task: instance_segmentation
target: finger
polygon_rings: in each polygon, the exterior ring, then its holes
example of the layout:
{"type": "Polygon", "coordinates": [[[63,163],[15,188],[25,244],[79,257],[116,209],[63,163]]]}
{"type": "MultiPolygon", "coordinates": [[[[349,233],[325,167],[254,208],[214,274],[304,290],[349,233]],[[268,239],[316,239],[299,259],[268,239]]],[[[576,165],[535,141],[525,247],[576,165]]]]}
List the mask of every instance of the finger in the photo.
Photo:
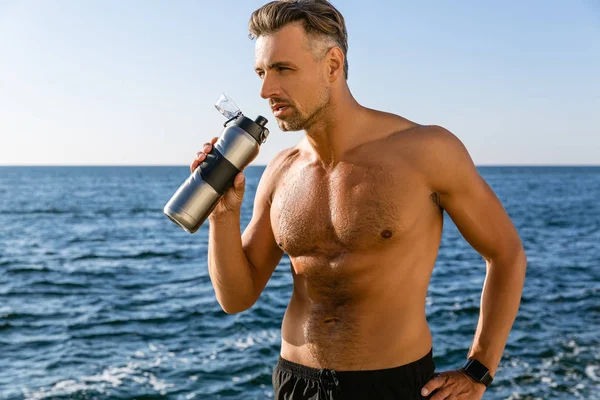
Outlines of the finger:
{"type": "Polygon", "coordinates": [[[199,154],[193,162],[191,163],[190,168],[192,172],[205,160],[206,156],[204,153],[199,153],[199,154]]]}
{"type": "Polygon", "coordinates": [[[235,176],[234,180],[234,184],[232,190],[232,196],[235,197],[235,201],[240,202],[243,200],[245,188],[245,179],[244,174],[240,172],[235,176]]]}
{"type": "Polygon", "coordinates": [[[218,137],[214,137],[211,141],[210,143],[213,145],[215,144],[218,139],[218,137]]]}
{"type": "Polygon", "coordinates": [[[423,387],[421,392],[423,396],[426,396],[433,392],[434,390],[438,389],[443,386],[446,380],[446,379],[443,375],[439,374],[436,375],[436,376],[426,383],[423,387]]]}
{"type": "Polygon", "coordinates": [[[453,389],[449,387],[445,387],[437,392],[432,396],[430,400],[450,400],[455,398],[452,394],[453,389]]]}
{"type": "Polygon", "coordinates": [[[244,182],[245,178],[243,174],[243,172],[239,172],[234,179],[234,183],[237,191],[238,190],[239,192],[239,190],[244,188],[244,182]]]}
{"type": "Polygon", "coordinates": [[[203,160],[204,162],[205,157],[202,152],[200,154],[196,156],[196,158],[192,161],[191,166],[192,169],[195,169],[203,160]]]}

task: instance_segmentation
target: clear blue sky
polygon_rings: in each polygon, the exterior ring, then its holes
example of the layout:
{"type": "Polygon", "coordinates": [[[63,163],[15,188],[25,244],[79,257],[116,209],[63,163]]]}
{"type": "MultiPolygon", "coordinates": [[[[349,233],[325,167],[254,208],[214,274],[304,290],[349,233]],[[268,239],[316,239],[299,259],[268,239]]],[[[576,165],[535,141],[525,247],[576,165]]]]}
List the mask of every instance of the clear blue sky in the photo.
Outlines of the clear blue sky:
{"type": "MultiPolygon", "coordinates": [[[[265,100],[259,98],[260,81],[253,71],[254,42],[248,39],[247,23],[251,12],[266,2],[253,0],[235,1],[51,1],[0,0],[0,165],[188,165],[201,144],[220,133],[224,119],[212,106],[222,91],[227,92],[250,118],[262,114],[270,120],[271,135],[253,165],[265,165],[277,151],[295,144],[304,134],[279,131],[265,100]]],[[[345,17],[349,34],[349,87],[359,102],[365,106],[392,112],[422,124],[441,124],[463,140],[477,165],[516,164],[600,164],[600,2],[595,0],[482,2],[478,1],[364,1],[332,0],[345,17]]]]}

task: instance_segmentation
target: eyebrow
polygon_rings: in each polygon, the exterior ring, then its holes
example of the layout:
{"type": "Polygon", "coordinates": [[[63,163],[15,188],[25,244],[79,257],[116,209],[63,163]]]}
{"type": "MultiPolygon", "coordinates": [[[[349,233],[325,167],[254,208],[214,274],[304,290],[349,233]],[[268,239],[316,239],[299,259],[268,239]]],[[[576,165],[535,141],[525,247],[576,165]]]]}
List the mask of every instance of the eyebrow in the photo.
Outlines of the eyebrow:
{"type": "MultiPolygon", "coordinates": [[[[270,64],[267,66],[267,70],[274,68],[281,67],[289,67],[296,68],[298,67],[294,64],[290,62],[286,61],[278,61],[280,62],[275,62],[270,64]]],[[[253,68],[256,72],[263,71],[263,69],[258,67],[253,68]]]]}

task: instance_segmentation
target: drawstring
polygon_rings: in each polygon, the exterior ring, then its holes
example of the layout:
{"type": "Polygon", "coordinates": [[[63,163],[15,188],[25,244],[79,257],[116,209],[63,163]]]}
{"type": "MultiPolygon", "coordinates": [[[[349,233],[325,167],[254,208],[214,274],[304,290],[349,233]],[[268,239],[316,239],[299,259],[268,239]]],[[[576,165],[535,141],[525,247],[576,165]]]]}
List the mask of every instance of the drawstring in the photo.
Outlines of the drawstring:
{"type": "Polygon", "coordinates": [[[318,400],[321,400],[321,392],[322,390],[325,397],[323,400],[329,400],[327,390],[332,389],[332,385],[334,385],[335,392],[333,393],[338,393],[340,389],[339,384],[335,370],[320,369],[318,375],[318,400]]]}

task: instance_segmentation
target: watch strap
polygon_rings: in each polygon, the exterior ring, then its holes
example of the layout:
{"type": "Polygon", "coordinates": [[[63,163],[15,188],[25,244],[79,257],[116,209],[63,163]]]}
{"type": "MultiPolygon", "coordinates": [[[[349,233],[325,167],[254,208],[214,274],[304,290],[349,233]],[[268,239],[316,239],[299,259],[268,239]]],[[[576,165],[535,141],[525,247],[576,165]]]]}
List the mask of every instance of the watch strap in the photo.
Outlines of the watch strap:
{"type": "Polygon", "coordinates": [[[468,359],[462,367],[461,370],[464,372],[472,379],[476,382],[484,384],[487,388],[493,382],[493,378],[489,372],[488,368],[478,361],[474,359],[468,359]]]}

